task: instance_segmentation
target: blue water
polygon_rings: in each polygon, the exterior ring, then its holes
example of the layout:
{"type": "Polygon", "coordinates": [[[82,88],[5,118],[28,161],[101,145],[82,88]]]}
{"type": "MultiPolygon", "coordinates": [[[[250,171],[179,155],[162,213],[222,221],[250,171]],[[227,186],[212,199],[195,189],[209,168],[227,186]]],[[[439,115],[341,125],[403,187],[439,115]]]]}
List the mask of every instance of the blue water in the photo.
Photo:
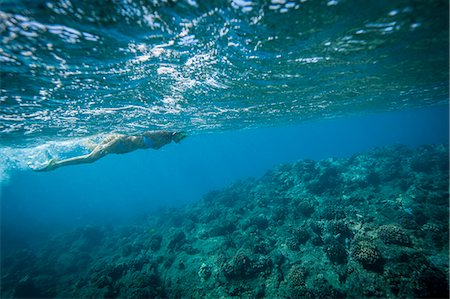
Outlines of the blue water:
{"type": "Polygon", "coordinates": [[[0,3],[0,170],[1,240],[2,254],[25,247],[32,247],[54,234],[89,224],[116,225],[142,219],[161,208],[176,207],[199,200],[207,192],[224,187],[240,179],[261,176],[273,166],[302,159],[326,159],[332,157],[345,157],[380,146],[400,143],[413,146],[449,142],[449,6],[448,1],[377,0],[257,1],[232,0],[134,1],[71,0],[48,1],[4,0],[0,3]],[[140,150],[124,155],[110,155],[90,164],[63,167],[52,172],[32,172],[31,167],[45,163],[52,157],[64,158],[79,154],[86,139],[99,140],[109,133],[138,134],[148,130],[186,131],[189,136],[179,144],[170,144],[159,150],[140,150]]]}
{"type": "Polygon", "coordinates": [[[449,66],[448,1],[352,1],[348,0],[310,1],[210,1],[200,3],[194,0],[178,1],[128,1],[110,2],[61,0],[57,1],[2,1],[0,12],[1,61],[0,132],[0,174],[3,182],[14,169],[27,169],[29,165],[43,164],[52,157],[68,155],[86,138],[95,138],[109,133],[138,134],[150,129],[184,130],[191,136],[220,133],[244,129],[296,124],[309,120],[331,119],[337,117],[442,105],[448,102],[448,70],[449,66]]]}
{"type": "Polygon", "coordinates": [[[5,250],[32,244],[45,236],[87,224],[116,224],[129,222],[164,207],[177,207],[197,200],[209,191],[224,187],[239,179],[261,176],[273,166],[302,159],[322,159],[330,157],[344,157],[376,147],[394,144],[414,145],[448,143],[448,106],[434,108],[375,114],[272,128],[255,129],[189,137],[177,145],[173,144],[158,151],[138,151],[125,155],[111,155],[94,163],[63,168],[48,173],[16,172],[7,184],[3,185],[1,206],[3,246],[5,250]]]}

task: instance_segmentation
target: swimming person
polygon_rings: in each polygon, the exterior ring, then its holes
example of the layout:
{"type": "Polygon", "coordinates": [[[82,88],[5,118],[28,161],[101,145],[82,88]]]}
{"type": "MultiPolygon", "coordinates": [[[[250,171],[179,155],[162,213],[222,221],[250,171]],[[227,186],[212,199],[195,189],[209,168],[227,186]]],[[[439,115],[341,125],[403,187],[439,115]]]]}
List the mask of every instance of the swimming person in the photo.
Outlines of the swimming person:
{"type": "Polygon", "coordinates": [[[95,146],[89,154],[58,161],[56,158],[51,159],[44,167],[37,169],[33,169],[36,171],[50,171],[63,166],[80,164],[85,163],[91,163],[109,154],[122,154],[134,151],[138,149],[146,149],[150,148],[154,149],[158,149],[174,141],[174,142],[178,143],[187,136],[184,132],[154,131],[148,131],[140,135],[135,135],[113,134],[109,135],[99,144],[95,146]]]}

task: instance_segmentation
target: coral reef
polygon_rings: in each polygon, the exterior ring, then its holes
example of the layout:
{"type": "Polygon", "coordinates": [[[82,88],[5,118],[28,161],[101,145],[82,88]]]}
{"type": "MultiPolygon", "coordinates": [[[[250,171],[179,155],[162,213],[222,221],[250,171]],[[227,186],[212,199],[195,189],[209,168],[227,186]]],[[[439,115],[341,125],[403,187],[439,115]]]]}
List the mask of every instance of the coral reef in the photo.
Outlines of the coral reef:
{"type": "Polygon", "coordinates": [[[367,269],[375,270],[379,269],[382,265],[383,259],[379,251],[375,246],[375,245],[370,242],[366,241],[358,242],[352,246],[352,257],[357,261],[364,267],[367,269]]]}
{"type": "Polygon", "coordinates": [[[41,298],[45,297],[78,298],[227,298],[232,297],[255,298],[435,298],[448,297],[448,229],[448,145],[430,145],[413,149],[403,146],[382,148],[343,159],[329,159],[321,161],[306,160],[280,166],[268,172],[262,178],[241,181],[223,190],[211,192],[199,201],[178,209],[168,209],[147,217],[145,221],[126,226],[105,227],[89,226],[56,236],[42,248],[17,252],[2,258],[1,298],[41,298]]]}
{"type": "Polygon", "coordinates": [[[409,246],[411,245],[411,241],[409,236],[405,231],[404,229],[395,225],[381,225],[378,230],[378,234],[385,244],[395,244],[405,246],[409,246]]]}
{"type": "Polygon", "coordinates": [[[300,265],[294,265],[289,271],[287,278],[287,285],[289,289],[289,293],[294,297],[296,297],[304,295],[306,291],[305,279],[305,275],[304,271],[300,265]]]}

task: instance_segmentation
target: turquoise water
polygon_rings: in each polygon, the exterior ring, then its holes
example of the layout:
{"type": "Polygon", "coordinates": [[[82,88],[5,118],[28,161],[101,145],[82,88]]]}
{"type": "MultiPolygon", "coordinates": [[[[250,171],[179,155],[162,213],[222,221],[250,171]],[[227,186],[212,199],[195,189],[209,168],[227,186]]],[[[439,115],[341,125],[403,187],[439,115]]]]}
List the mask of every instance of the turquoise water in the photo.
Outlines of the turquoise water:
{"type": "Polygon", "coordinates": [[[194,1],[121,1],[117,2],[69,1],[1,1],[1,86],[0,141],[2,156],[2,175],[7,176],[10,168],[26,168],[28,163],[42,163],[48,160],[47,147],[35,149],[23,156],[12,153],[17,148],[34,148],[50,143],[50,155],[63,153],[81,138],[110,133],[138,134],[151,129],[184,130],[194,135],[249,128],[255,128],[368,113],[446,104],[448,99],[448,3],[444,1],[276,1],[272,2],[230,1],[209,1],[202,3],[194,1]],[[51,146],[55,142],[64,141],[63,146],[51,146]]]}
{"type": "MultiPolygon", "coordinates": [[[[168,207],[177,208],[198,202],[205,194],[250,177],[259,178],[281,163],[291,163],[304,159],[323,160],[348,157],[377,147],[404,144],[413,148],[428,144],[448,144],[449,54],[449,1],[320,0],[224,1],[69,1],[48,1],[2,0],[0,4],[0,178],[2,259],[25,248],[37,251],[56,233],[65,233],[87,226],[119,226],[142,221],[168,207]],[[179,144],[170,144],[159,150],[139,150],[125,155],[110,155],[92,164],[69,166],[49,172],[35,172],[30,170],[55,158],[62,159],[88,153],[87,142],[99,142],[109,133],[139,135],[148,130],[186,131],[188,137],[179,144]]],[[[437,262],[449,247],[422,248],[423,231],[439,222],[434,215],[422,224],[415,211],[424,207],[405,202],[402,209],[415,217],[418,227],[405,227],[414,237],[415,250],[430,253],[426,258],[436,267],[448,274],[448,260],[437,262]]],[[[3,277],[5,297],[36,296],[104,296],[97,293],[69,293],[36,291],[27,278],[12,276],[8,262],[3,277]]],[[[387,202],[398,200],[399,195],[387,187],[376,190],[376,197],[387,202]]],[[[288,259],[281,267],[286,275],[295,268],[291,255],[284,254],[288,259]]],[[[425,175],[411,171],[411,186],[419,186],[425,175]]],[[[420,197],[421,187],[411,188],[401,196],[420,197]]],[[[381,220],[375,214],[374,219],[396,223],[398,214],[392,213],[381,220]]],[[[386,278],[392,269],[389,260],[383,273],[371,274],[386,278]]],[[[172,234],[172,227],[164,223],[159,230],[172,234]]],[[[375,292],[365,297],[384,297],[391,293],[375,292]]],[[[331,297],[356,296],[350,293],[335,292],[331,297]]],[[[437,172],[426,172],[430,181],[436,180],[437,172]]],[[[168,291],[153,296],[179,297],[168,291]]],[[[138,297],[114,291],[110,296],[138,297]]],[[[192,228],[180,226],[189,239],[192,228]]],[[[385,184],[399,184],[402,178],[398,177],[385,184]]],[[[22,267],[17,273],[37,272],[22,267]]],[[[447,222],[439,233],[449,233],[447,222]]],[[[345,246],[349,253],[352,241],[350,237],[345,246]]],[[[258,296],[236,291],[237,296],[258,296]]],[[[438,187],[429,193],[446,193],[438,187]]],[[[169,275],[180,272],[168,266],[169,275]]],[[[314,221],[327,221],[314,214],[314,221]]],[[[160,256],[169,256],[173,251],[169,249],[160,256]]],[[[398,296],[413,294],[401,290],[398,296]]],[[[268,294],[287,297],[281,292],[268,294]]],[[[448,211],[448,204],[438,208],[448,211]]],[[[213,297],[220,294],[204,291],[213,297]]],[[[196,278],[200,262],[193,273],[196,278]]],[[[301,218],[292,220],[296,226],[301,218]]],[[[246,277],[238,282],[247,283],[246,277]]]]}
{"type": "Polygon", "coordinates": [[[444,1],[276,1],[272,2],[230,1],[198,1],[32,1],[2,1],[1,24],[2,50],[0,54],[2,87],[1,124],[2,144],[17,146],[38,145],[51,140],[87,136],[107,132],[137,133],[147,129],[186,130],[193,134],[319,119],[370,111],[392,110],[446,103],[448,96],[448,3],[444,1]]]}
{"type": "Polygon", "coordinates": [[[317,160],[332,157],[344,157],[376,147],[397,144],[414,145],[448,143],[448,106],[436,108],[394,112],[286,126],[225,133],[193,136],[176,145],[172,144],[158,151],[138,151],[125,155],[110,155],[94,163],[61,168],[53,172],[37,173],[30,171],[15,171],[7,184],[3,185],[2,216],[3,237],[11,238],[9,242],[3,242],[4,247],[27,244],[29,239],[36,240],[41,238],[40,234],[46,235],[86,224],[122,223],[164,206],[175,207],[196,201],[209,191],[227,186],[238,179],[261,176],[270,168],[279,164],[307,158],[317,160]]]}
{"type": "Polygon", "coordinates": [[[1,175],[6,178],[11,169],[26,168],[28,164],[42,164],[52,156],[66,153],[80,143],[80,139],[110,133],[138,134],[151,129],[186,130],[191,136],[241,129],[293,124],[303,121],[446,104],[448,99],[448,3],[444,1],[276,1],[272,2],[230,1],[210,1],[203,3],[192,1],[122,1],[118,2],[66,1],[1,1],[1,96],[0,117],[1,175]],[[17,154],[17,148],[30,150],[17,154]]]}

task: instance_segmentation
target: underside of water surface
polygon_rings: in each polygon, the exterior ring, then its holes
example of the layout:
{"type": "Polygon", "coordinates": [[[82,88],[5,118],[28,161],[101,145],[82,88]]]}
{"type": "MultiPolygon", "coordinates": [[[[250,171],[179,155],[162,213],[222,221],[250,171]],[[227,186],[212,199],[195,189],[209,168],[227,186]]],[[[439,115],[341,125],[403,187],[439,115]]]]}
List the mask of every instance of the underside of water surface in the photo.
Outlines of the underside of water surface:
{"type": "Polygon", "coordinates": [[[89,136],[101,133],[116,132],[134,134],[151,129],[185,130],[193,134],[297,122],[365,112],[401,109],[446,103],[448,98],[448,1],[367,1],[343,0],[289,1],[285,0],[261,1],[76,1],[63,0],[59,1],[3,1],[0,8],[1,68],[0,126],[1,144],[16,147],[36,146],[50,140],[89,136]]]}

